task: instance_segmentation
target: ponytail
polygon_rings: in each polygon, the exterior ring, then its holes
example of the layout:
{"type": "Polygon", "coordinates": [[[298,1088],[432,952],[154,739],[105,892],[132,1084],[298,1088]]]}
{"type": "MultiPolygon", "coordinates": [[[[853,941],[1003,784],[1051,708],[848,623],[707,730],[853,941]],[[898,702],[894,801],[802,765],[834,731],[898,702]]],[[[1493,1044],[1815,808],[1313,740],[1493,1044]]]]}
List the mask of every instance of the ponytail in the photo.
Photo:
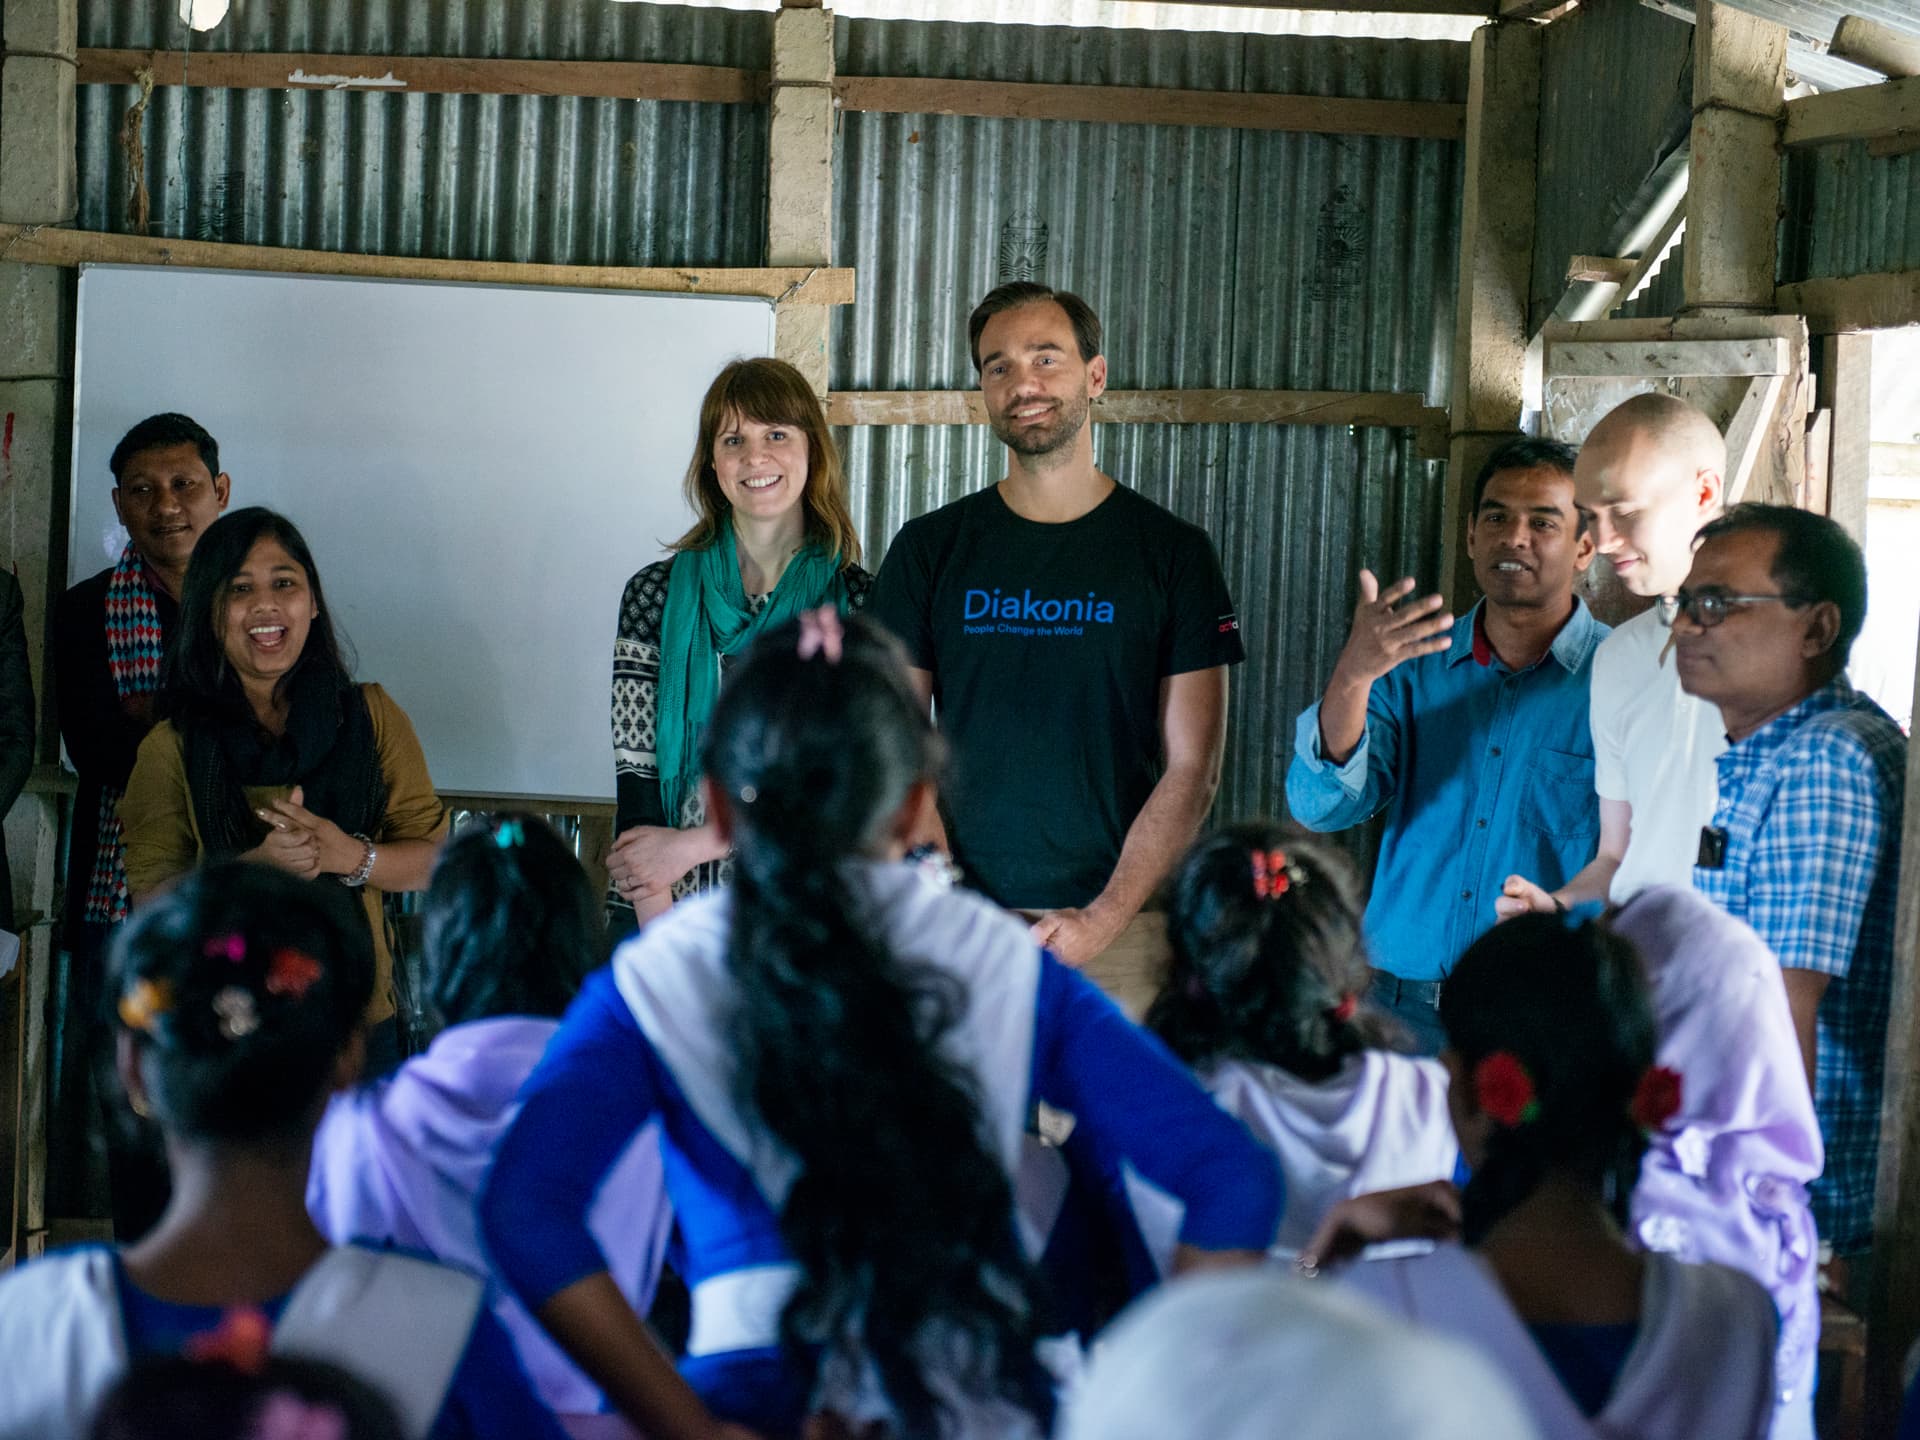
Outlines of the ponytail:
{"type": "Polygon", "coordinates": [[[1504,922],[1471,946],[1441,989],[1441,1014],[1460,1082],[1474,1087],[1476,1105],[1495,1121],[1485,1154],[1463,1193],[1463,1239],[1475,1245],[1555,1171],[1570,1173],[1595,1191],[1623,1226],[1647,1140],[1633,1111],[1641,1082],[1654,1061],[1655,1034],[1646,985],[1632,944],[1594,921],[1571,926],[1557,916],[1534,915],[1504,922]]]}
{"type": "Polygon", "coordinates": [[[1017,1241],[1010,1179],[988,1145],[972,1077],[945,1049],[968,998],[957,979],[890,952],[847,879],[849,863],[874,852],[913,788],[938,768],[938,743],[908,684],[898,648],[871,625],[852,620],[832,645],[801,652],[799,625],[769,634],[731,674],[711,723],[704,769],[734,815],[735,857],[728,959],[737,999],[731,1021],[739,1101],[795,1156],[799,1172],[781,1208],[781,1232],[803,1275],[780,1323],[786,1346],[872,1363],[907,1440],[938,1437],[956,1401],[996,1399],[1034,1407],[1030,1273],[1017,1241]]]}

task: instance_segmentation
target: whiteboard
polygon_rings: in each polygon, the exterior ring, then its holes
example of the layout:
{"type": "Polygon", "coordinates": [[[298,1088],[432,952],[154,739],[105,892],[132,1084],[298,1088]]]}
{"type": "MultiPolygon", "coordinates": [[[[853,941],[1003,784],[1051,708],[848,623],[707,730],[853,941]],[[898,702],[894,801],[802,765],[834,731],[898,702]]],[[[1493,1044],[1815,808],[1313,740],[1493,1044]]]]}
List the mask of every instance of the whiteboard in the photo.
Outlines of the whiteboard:
{"type": "Polygon", "coordinates": [[[772,353],[773,307],[765,300],[89,265],[80,276],[69,583],[109,566],[126,543],[111,506],[110,451],[132,423],[159,411],[186,412],[212,432],[233,482],[231,508],[262,504],[288,515],[309,539],[338,628],[358,652],[357,678],[382,682],[414,721],[437,789],[451,793],[605,802],[615,794],[608,708],[612,646],[624,582],[691,523],[681,490],[706,386],[728,360],[772,353]]]}

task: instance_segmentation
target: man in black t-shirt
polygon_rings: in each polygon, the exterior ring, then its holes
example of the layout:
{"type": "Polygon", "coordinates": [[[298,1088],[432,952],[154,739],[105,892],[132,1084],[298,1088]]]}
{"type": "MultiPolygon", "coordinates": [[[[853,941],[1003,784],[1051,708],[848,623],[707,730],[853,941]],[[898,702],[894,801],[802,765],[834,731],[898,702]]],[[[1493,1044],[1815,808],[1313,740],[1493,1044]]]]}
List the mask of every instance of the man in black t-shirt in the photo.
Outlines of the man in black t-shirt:
{"type": "Polygon", "coordinates": [[[1008,448],[1008,473],[995,484],[904,526],[877,577],[869,610],[901,637],[954,756],[944,797],[952,851],[970,882],[1001,904],[1034,915],[1034,935],[1068,963],[1090,967],[1099,979],[1150,986],[1150,956],[1165,928],[1140,909],[1192,840],[1212,803],[1223,755],[1229,666],[1243,659],[1238,620],[1207,534],[1100,473],[1094,463],[1088,414],[1106,379],[1099,320],[1078,296],[1017,282],[990,292],[969,320],[972,353],[992,429],[1008,448]]]}

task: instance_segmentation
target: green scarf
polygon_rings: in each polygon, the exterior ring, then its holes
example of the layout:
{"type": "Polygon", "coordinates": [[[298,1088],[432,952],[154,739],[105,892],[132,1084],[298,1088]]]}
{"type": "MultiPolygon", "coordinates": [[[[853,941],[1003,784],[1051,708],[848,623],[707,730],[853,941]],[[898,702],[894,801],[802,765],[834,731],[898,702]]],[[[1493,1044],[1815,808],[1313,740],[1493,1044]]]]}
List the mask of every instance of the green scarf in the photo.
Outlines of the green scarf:
{"type": "Polygon", "coordinates": [[[670,567],[662,626],[656,719],[656,756],[666,824],[678,826],[685,798],[697,785],[701,776],[700,749],[719,689],[719,659],[747,648],[759,635],[827,602],[844,614],[849,601],[839,562],[809,542],[790,560],[771,595],[756,614],[750,610],[743,587],[730,518],[722,517],[719,534],[711,547],[679,553],[670,567]]]}

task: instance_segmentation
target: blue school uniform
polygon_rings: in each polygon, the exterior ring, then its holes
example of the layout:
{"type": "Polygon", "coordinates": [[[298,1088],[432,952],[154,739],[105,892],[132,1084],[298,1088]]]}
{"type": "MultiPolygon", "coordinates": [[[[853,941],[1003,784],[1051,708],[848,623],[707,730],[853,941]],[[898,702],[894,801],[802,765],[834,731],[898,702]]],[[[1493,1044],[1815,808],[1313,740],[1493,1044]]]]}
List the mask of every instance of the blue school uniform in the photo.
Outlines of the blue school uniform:
{"type": "MultiPolygon", "coordinates": [[[[693,1315],[684,1375],[716,1414],[770,1431],[792,1431],[821,1397],[818,1366],[782,1353],[778,1317],[799,1276],[779,1234],[779,1214],[799,1162],[735,1102],[729,1022],[733,984],[726,957],[732,896],[723,890],[680,904],[619,950],[610,967],[590,977],[525,1091],[520,1116],[503,1141],[481,1199],[482,1227],[500,1273],[531,1309],[605,1265],[584,1220],[601,1177],[635,1132],[652,1118],[661,1121],[667,1185],[683,1236],[693,1315]]],[[[1262,1249],[1273,1233],[1282,1200],[1273,1159],[1200,1090],[1169,1051],[1130,1023],[1093,985],[1036,948],[1024,924],[977,896],[947,887],[916,866],[858,861],[847,872],[885,944],[962,982],[966,1007],[944,1042],[950,1057],[976,1081],[986,1142],[1012,1174],[1032,1106],[1039,1100],[1074,1116],[1085,1143],[1107,1147],[1186,1204],[1180,1240],[1205,1249],[1262,1249]]]]}
{"type": "MultiPolygon", "coordinates": [[[[327,1361],[354,1374],[389,1398],[409,1440],[565,1440],[557,1421],[538,1403],[504,1332],[486,1308],[484,1282],[448,1267],[393,1252],[344,1245],[326,1253],[290,1293],[257,1306],[271,1322],[273,1353],[327,1361]]],[[[130,1283],[117,1249],[84,1245],[31,1262],[0,1283],[0,1440],[76,1440],[87,1432],[93,1409],[133,1359],[182,1353],[190,1339],[220,1329],[224,1307],[176,1304],[148,1295],[130,1283]]]]}

